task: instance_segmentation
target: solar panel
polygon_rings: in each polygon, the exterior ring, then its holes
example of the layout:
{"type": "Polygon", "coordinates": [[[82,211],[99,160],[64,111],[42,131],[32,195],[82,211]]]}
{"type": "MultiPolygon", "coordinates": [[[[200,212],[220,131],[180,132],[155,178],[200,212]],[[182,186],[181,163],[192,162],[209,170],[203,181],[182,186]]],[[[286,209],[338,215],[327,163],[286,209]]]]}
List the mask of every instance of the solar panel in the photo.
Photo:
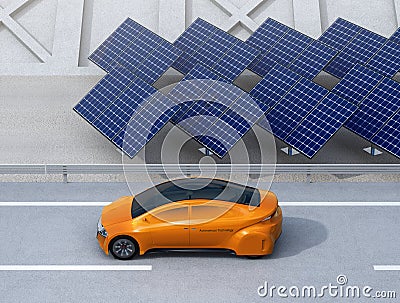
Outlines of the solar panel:
{"type": "Polygon", "coordinates": [[[119,147],[131,158],[135,157],[140,150],[164,127],[175,113],[179,110],[179,106],[160,93],[155,95],[153,99],[146,103],[146,106],[134,116],[128,125],[122,130],[118,134],[113,140],[113,143],[119,147]]]}
{"type": "Polygon", "coordinates": [[[278,63],[286,67],[288,67],[299,54],[305,50],[307,46],[313,42],[313,39],[301,33],[291,29],[287,34],[280,39],[278,43],[271,48],[262,58],[256,65],[250,67],[251,70],[262,77],[263,77],[278,63]]]}
{"type": "Polygon", "coordinates": [[[176,124],[190,107],[205,93],[216,80],[221,80],[219,76],[218,76],[202,65],[198,64],[185,76],[183,80],[179,83],[169,92],[168,97],[176,103],[180,103],[181,108],[172,119],[171,122],[176,124]]]}
{"type": "Polygon", "coordinates": [[[247,39],[246,43],[251,46],[261,51],[263,53],[258,56],[252,63],[249,68],[252,69],[260,61],[263,56],[263,54],[272,48],[291,28],[273,19],[269,18],[247,39]]]}
{"type": "Polygon", "coordinates": [[[225,156],[228,152],[255,124],[264,114],[248,94],[244,94],[237,100],[231,106],[205,133],[197,138],[197,140],[220,157],[221,158],[225,156]]]}
{"type": "Polygon", "coordinates": [[[390,37],[390,40],[398,44],[400,44],[400,28],[398,29],[397,29],[395,33],[390,37]]]}
{"type": "Polygon", "coordinates": [[[357,105],[369,94],[384,77],[381,75],[361,65],[355,65],[349,72],[333,89],[332,91],[340,96],[345,99],[357,105]]]}
{"type": "Polygon", "coordinates": [[[379,132],[373,137],[371,141],[375,144],[396,156],[400,158],[400,112],[397,112],[379,132]]]}
{"type": "Polygon", "coordinates": [[[400,45],[391,41],[388,41],[376,55],[370,60],[366,66],[371,69],[378,72],[383,75],[390,78],[394,77],[400,70],[400,45]]]}
{"type": "Polygon", "coordinates": [[[134,72],[140,78],[151,84],[155,83],[170,67],[181,52],[178,49],[168,42],[162,41],[155,51],[154,51],[148,56],[144,60],[138,67],[134,72]]]}
{"type": "Polygon", "coordinates": [[[246,43],[264,52],[268,51],[271,48],[288,32],[291,28],[271,18],[269,18],[247,39],[246,43]]]}
{"type": "Polygon", "coordinates": [[[117,67],[99,81],[95,86],[73,109],[86,120],[91,123],[111,104],[136,77],[132,73],[121,67],[117,67]]]}
{"type": "Polygon", "coordinates": [[[343,78],[357,63],[362,64],[367,63],[370,58],[372,58],[385,43],[387,39],[375,33],[369,31],[363,28],[357,35],[339,54],[325,69],[325,71],[339,78],[343,78]]]}
{"type": "Polygon", "coordinates": [[[330,139],[342,126],[351,115],[356,111],[357,107],[353,104],[341,98],[334,94],[330,93],[327,97],[323,99],[284,141],[311,159],[330,139]]]}
{"type": "Polygon", "coordinates": [[[224,78],[228,80],[233,81],[249,66],[254,59],[260,52],[252,47],[242,43],[237,43],[230,49],[220,61],[213,66],[213,70],[220,75],[224,75],[224,78]]]}
{"type": "Polygon", "coordinates": [[[212,25],[201,19],[197,19],[193,25],[175,41],[174,45],[185,52],[172,66],[182,73],[187,74],[199,63],[207,67],[226,79],[232,81],[236,79],[259,54],[259,51],[239,39],[212,25]],[[203,35],[201,40],[196,36],[199,32],[203,35]]]}
{"type": "Polygon", "coordinates": [[[92,60],[101,67],[108,72],[115,66],[120,65],[124,67],[147,82],[151,84],[155,83],[160,76],[165,73],[180,55],[181,51],[170,43],[156,34],[138,24],[132,20],[128,19],[88,58],[92,60]]]}
{"type": "Polygon", "coordinates": [[[207,101],[201,100],[197,100],[189,110],[180,118],[179,122],[179,126],[192,136],[197,136],[205,133],[215,122],[228,108],[228,107],[218,102],[207,101]]]}
{"type": "Polygon", "coordinates": [[[338,18],[322,35],[318,40],[338,51],[340,51],[347,46],[350,42],[362,29],[361,27],[341,18],[338,18]]]}
{"type": "MultiPolygon", "coordinates": [[[[266,116],[274,135],[280,139],[286,138],[288,134],[294,130],[295,128],[307,115],[328,92],[327,90],[309,80],[302,78],[286,95],[266,116]]],[[[264,128],[262,124],[259,125],[264,128]]]]}
{"type": "Polygon", "coordinates": [[[89,60],[90,60],[104,70],[109,71],[108,67],[113,60],[130,44],[143,32],[145,31],[145,28],[136,22],[128,18],[89,56],[89,60]]]}
{"type": "Polygon", "coordinates": [[[180,35],[174,43],[176,47],[183,51],[182,55],[176,60],[172,66],[173,67],[184,74],[190,73],[190,68],[185,66],[186,61],[194,54],[217,29],[217,28],[202,19],[198,18],[189,26],[187,30],[183,32],[181,36],[180,35]]]}
{"type": "Polygon", "coordinates": [[[93,126],[110,140],[122,129],[126,126],[133,115],[138,111],[142,109],[142,104],[144,104],[146,100],[157,92],[157,90],[145,82],[137,78],[136,78],[124,92],[116,99],[112,103],[93,123],[93,126]]]}
{"type": "Polygon", "coordinates": [[[318,41],[314,41],[311,45],[309,45],[303,53],[292,62],[289,68],[302,76],[310,80],[314,79],[324,68],[336,55],[337,51],[326,45],[318,41]]]}
{"type": "Polygon", "coordinates": [[[278,64],[248,93],[255,99],[258,104],[261,110],[265,112],[271,107],[281,100],[286,93],[300,80],[301,76],[290,70],[278,64]]]}
{"type": "Polygon", "coordinates": [[[393,114],[400,109],[400,84],[392,80],[385,78],[368,96],[361,104],[358,110],[345,125],[345,127],[368,140],[371,140],[374,135],[378,132],[393,114]]]}

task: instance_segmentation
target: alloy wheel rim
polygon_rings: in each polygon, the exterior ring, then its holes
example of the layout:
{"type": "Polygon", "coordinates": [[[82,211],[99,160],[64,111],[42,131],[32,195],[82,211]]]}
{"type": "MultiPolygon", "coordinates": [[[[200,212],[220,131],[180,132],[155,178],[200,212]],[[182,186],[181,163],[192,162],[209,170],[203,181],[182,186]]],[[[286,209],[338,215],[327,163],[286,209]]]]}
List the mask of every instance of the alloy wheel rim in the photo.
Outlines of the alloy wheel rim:
{"type": "Polygon", "coordinates": [[[120,239],[116,241],[113,246],[113,251],[118,257],[125,258],[132,256],[135,252],[135,247],[132,241],[131,241],[127,239],[120,239]]]}

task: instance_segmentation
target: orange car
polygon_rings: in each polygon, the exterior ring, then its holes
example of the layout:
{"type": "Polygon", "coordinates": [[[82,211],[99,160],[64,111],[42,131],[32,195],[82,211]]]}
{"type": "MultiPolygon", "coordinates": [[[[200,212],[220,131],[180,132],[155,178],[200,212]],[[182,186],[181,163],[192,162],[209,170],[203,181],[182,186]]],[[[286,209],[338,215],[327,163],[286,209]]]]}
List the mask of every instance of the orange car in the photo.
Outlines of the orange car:
{"type": "Polygon", "coordinates": [[[166,182],[151,188],[133,197],[123,197],[103,209],[98,225],[97,239],[101,247],[107,255],[110,251],[116,259],[127,260],[155,249],[220,249],[229,250],[241,256],[259,257],[273,253],[275,241],[280,237],[282,229],[282,213],[275,195],[271,192],[216,179],[196,178],[189,178],[166,182]]]}

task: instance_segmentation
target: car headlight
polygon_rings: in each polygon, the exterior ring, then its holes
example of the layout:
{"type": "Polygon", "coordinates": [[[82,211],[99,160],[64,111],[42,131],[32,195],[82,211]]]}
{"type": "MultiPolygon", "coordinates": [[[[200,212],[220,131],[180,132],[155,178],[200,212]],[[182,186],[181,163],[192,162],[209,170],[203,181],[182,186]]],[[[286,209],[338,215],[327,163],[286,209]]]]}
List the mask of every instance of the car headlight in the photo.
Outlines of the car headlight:
{"type": "Polygon", "coordinates": [[[100,235],[104,237],[107,237],[108,236],[107,232],[102,224],[101,219],[101,218],[100,216],[98,223],[97,230],[100,235]]]}

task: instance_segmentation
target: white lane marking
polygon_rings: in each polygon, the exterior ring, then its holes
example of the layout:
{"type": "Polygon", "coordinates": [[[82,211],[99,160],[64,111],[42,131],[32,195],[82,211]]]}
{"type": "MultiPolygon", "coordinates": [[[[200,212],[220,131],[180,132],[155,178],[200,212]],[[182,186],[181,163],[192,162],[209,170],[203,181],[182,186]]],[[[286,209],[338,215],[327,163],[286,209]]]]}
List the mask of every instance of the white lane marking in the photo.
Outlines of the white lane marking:
{"type": "Polygon", "coordinates": [[[0,266],[0,271],[152,271],[152,265],[128,265],[124,266],[104,265],[7,265],[5,266],[0,266]]]}
{"type": "Polygon", "coordinates": [[[0,207],[100,207],[105,206],[110,204],[112,202],[0,202],[0,207]]]}
{"type": "MultiPolygon", "coordinates": [[[[307,207],[348,207],[346,206],[355,207],[385,207],[400,206],[400,202],[280,202],[279,205],[289,207],[294,207],[298,206],[307,207]]],[[[112,202],[0,202],[0,207],[102,207],[110,204],[112,202]]]]}
{"type": "Polygon", "coordinates": [[[375,271],[400,271],[400,265],[375,265],[374,268],[375,271]]]}

